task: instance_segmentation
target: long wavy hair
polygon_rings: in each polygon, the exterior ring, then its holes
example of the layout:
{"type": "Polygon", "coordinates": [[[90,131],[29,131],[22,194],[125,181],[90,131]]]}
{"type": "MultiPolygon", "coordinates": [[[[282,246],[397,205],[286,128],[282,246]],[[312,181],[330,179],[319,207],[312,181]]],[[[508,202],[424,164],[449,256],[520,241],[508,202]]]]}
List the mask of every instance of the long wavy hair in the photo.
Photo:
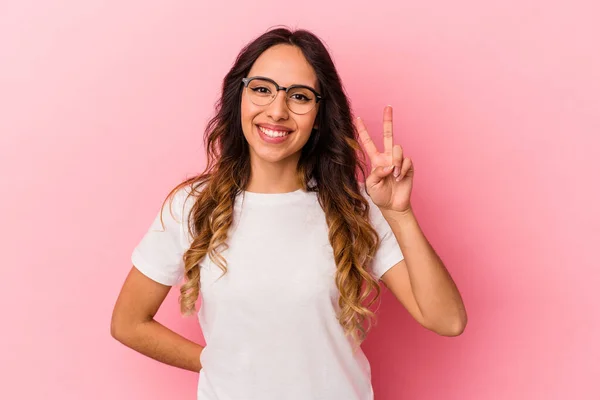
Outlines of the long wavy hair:
{"type": "Polygon", "coordinates": [[[190,195],[196,198],[189,214],[188,229],[193,239],[189,248],[184,254],[185,278],[180,290],[179,302],[182,314],[189,315],[195,312],[200,286],[200,263],[206,256],[226,273],[228,264],[222,253],[227,247],[228,232],[233,222],[234,201],[237,195],[247,188],[251,172],[249,146],[243,134],[241,120],[242,78],[246,76],[253,64],[263,52],[274,45],[287,44],[299,48],[316,73],[323,97],[317,117],[319,129],[314,130],[302,150],[296,172],[306,191],[314,191],[325,214],[328,227],[328,238],[333,250],[336,267],[335,283],[339,291],[339,308],[338,319],[345,332],[359,344],[364,340],[375,315],[369,308],[380,295],[381,288],[368,271],[369,265],[379,244],[379,237],[369,221],[369,203],[361,192],[359,181],[365,177],[365,161],[364,153],[358,142],[349,102],[333,62],[325,46],[317,36],[306,30],[292,31],[286,28],[274,28],[261,35],[242,49],[223,81],[221,98],[215,104],[216,114],[209,122],[204,133],[207,162],[205,171],[179,184],[170,192],[165,201],[182,187],[191,187],[190,195]]]}

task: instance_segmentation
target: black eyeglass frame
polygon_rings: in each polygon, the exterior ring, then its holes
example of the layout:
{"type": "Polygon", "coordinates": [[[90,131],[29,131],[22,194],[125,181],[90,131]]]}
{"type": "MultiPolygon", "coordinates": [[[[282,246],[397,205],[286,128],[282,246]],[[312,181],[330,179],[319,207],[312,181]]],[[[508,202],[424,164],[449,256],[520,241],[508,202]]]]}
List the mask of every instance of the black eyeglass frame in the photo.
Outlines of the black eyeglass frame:
{"type": "MultiPolygon", "coordinates": [[[[293,85],[286,87],[281,86],[271,78],[260,76],[255,76],[251,77],[246,77],[241,79],[244,85],[244,88],[247,88],[249,84],[252,80],[258,79],[265,80],[275,85],[277,92],[283,89],[286,93],[286,100],[289,90],[296,88],[304,88],[310,90],[315,96],[316,101],[315,102],[315,107],[319,103],[322,97],[316,90],[309,86],[303,85],[293,85]]],[[[267,105],[272,103],[276,96],[275,94],[272,99],[267,105]]],[[[311,112],[313,108],[305,113],[311,112]]]]}

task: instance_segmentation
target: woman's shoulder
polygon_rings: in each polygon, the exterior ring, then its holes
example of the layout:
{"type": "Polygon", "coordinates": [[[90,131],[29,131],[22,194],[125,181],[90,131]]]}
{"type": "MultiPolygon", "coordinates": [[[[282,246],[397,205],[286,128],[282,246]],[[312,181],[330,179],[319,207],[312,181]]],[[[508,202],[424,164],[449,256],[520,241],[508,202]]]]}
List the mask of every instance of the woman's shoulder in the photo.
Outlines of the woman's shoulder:
{"type": "Polygon", "coordinates": [[[175,213],[175,215],[184,216],[188,215],[190,210],[197,200],[205,186],[205,184],[197,181],[192,181],[190,182],[183,182],[173,188],[167,197],[165,203],[165,207],[170,207],[171,211],[175,213]]]}
{"type": "Polygon", "coordinates": [[[193,182],[187,182],[179,187],[174,195],[178,197],[183,201],[187,201],[191,198],[197,199],[208,184],[205,182],[199,182],[195,181],[193,182]]]}

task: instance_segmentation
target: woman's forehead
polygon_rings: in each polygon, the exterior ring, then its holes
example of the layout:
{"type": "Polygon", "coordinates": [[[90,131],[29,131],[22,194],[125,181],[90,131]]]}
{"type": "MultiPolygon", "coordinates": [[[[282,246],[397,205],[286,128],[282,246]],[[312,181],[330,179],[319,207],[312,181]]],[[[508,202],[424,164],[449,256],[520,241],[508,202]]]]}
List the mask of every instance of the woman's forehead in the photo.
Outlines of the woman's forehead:
{"type": "Polygon", "coordinates": [[[298,84],[316,87],[318,81],[315,71],[305,58],[300,49],[294,46],[286,45],[279,45],[270,48],[263,52],[255,62],[250,71],[249,76],[263,76],[272,79],[282,86],[289,86],[294,84],[298,84]]]}

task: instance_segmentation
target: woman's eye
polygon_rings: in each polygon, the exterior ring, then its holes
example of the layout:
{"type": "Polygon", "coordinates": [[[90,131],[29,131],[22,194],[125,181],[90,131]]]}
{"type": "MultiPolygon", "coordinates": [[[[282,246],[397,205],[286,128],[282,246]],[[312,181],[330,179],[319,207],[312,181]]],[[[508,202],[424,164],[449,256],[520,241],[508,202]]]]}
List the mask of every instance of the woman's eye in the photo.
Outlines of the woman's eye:
{"type": "Polygon", "coordinates": [[[256,87],[251,89],[255,92],[262,93],[268,93],[270,92],[268,88],[262,87],[256,87]]]}
{"type": "Polygon", "coordinates": [[[304,95],[300,94],[295,94],[292,96],[295,100],[304,101],[309,101],[310,99],[304,95]]]}

